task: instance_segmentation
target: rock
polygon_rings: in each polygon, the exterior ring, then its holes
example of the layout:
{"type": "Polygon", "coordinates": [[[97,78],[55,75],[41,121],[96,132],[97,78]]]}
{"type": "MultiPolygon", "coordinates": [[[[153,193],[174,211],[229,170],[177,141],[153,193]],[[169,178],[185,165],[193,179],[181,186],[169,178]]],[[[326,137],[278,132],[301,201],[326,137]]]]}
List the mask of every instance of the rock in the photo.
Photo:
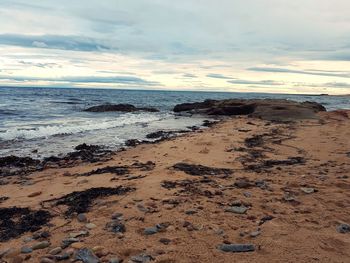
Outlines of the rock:
{"type": "Polygon", "coordinates": [[[22,247],[21,249],[21,253],[24,254],[28,254],[33,252],[33,249],[29,247],[22,247]]]}
{"type": "Polygon", "coordinates": [[[240,178],[236,180],[234,184],[235,187],[240,188],[248,188],[253,186],[253,184],[246,178],[240,178]]]}
{"type": "Polygon", "coordinates": [[[336,228],[338,232],[343,234],[350,233],[350,225],[348,224],[341,224],[336,227],[336,228]]]}
{"type": "Polygon", "coordinates": [[[145,254],[139,254],[141,255],[133,256],[131,257],[129,262],[134,263],[146,263],[154,260],[154,259],[151,255],[145,254]]]}
{"type": "Polygon", "coordinates": [[[79,250],[78,250],[75,257],[76,260],[80,260],[84,263],[99,263],[100,261],[96,256],[90,249],[84,248],[79,250]]]}
{"type": "Polygon", "coordinates": [[[214,115],[224,115],[228,116],[239,115],[248,115],[266,120],[275,121],[289,121],[299,119],[312,119],[317,118],[316,113],[320,111],[326,111],[326,109],[320,104],[313,102],[305,102],[301,103],[289,100],[265,99],[254,99],[250,100],[236,99],[229,99],[225,100],[206,100],[203,102],[179,104],[174,107],[174,112],[187,112],[199,114],[214,115]]]}
{"type": "Polygon", "coordinates": [[[159,229],[156,227],[151,227],[144,229],[144,234],[147,235],[152,235],[158,233],[159,229]]]}
{"type": "Polygon", "coordinates": [[[71,244],[79,242],[80,240],[76,238],[70,238],[62,240],[62,246],[60,247],[65,248],[66,248],[70,246],[71,244]]]}
{"type": "Polygon", "coordinates": [[[60,261],[67,260],[69,259],[71,255],[67,253],[64,253],[60,255],[56,255],[55,257],[56,261],[60,261]]]}
{"type": "Polygon", "coordinates": [[[122,263],[122,260],[118,258],[111,258],[109,261],[109,263],[122,263]]]}
{"type": "Polygon", "coordinates": [[[35,250],[42,249],[46,248],[50,246],[50,243],[47,241],[42,241],[44,242],[40,242],[32,246],[32,249],[35,250]]]}
{"type": "Polygon", "coordinates": [[[79,222],[83,222],[83,223],[87,222],[87,218],[85,214],[83,213],[79,213],[81,214],[78,214],[77,218],[79,222]]]}
{"type": "Polygon", "coordinates": [[[36,192],[34,192],[28,195],[29,198],[30,196],[30,198],[38,196],[42,194],[42,192],[40,191],[36,192]]]}
{"type": "Polygon", "coordinates": [[[85,244],[80,242],[75,242],[77,243],[72,243],[71,246],[71,248],[77,249],[81,249],[85,247],[86,245],[85,244]]]}
{"type": "Polygon", "coordinates": [[[300,190],[305,193],[308,194],[310,194],[315,192],[317,191],[313,188],[301,187],[300,190]]]}
{"type": "Polygon", "coordinates": [[[254,245],[250,244],[222,244],[218,246],[218,249],[224,252],[231,252],[235,253],[242,252],[250,252],[255,251],[255,249],[254,245]]]}
{"type": "Polygon", "coordinates": [[[118,220],[115,220],[106,224],[106,229],[111,232],[116,233],[122,233],[126,232],[126,228],[124,224],[118,220]]]}
{"type": "Polygon", "coordinates": [[[97,227],[96,225],[92,223],[89,223],[84,226],[89,229],[93,229],[97,227]]]}
{"type": "Polygon", "coordinates": [[[195,210],[190,210],[192,209],[185,211],[185,214],[190,215],[196,214],[198,212],[195,210]]]}
{"type": "Polygon", "coordinates": [[[115,111],[126,112],[145,111],[150,112],[159,112],[159,110],[154,108],[141,107],[139,108],[134,106],[130,104],[103,104],[105,105],[100,105],[91,107],[84,110],[84,111],[91,112],[111,112],[115,111]]]}
{"type": "Polygon", "coordinates": [[[56,262],[48,258],[42,258],[40,261],[40,263],[54,263],[56,262]]]}
{"type": "Polygon", "coordinates": [[[116,212],[112,214],[112,219],[115,220],[119,220],[122,216],[123,218],[123,213],[116,212]]]}
{"type": "Polygon", "coordinates": [[[158,241],[161,243],[165,245],[167,245],[171,243],[173,241],[170,239],[166,238],[162,238],[158,241]]]}
{"type": "Polygon", "coordinates": [[[225,212],[229,212],[239,214],[245,214],[249,208],[244,206],[233,206],[228,208],[227,209],[226,207],[225,212]]]}
{"type": "Polygon", "coordinates": [[[89,232],[87,231],[81,231],[79,232],[73,233],[69,233],[69,237],[72,238],[76,238],[81,236],[85,236],[89,235],[89,232]]]}
{"type": "Polygon", "coordinates": [[[49,251],[49,254],[54,255],[56,255],[62,252],[62,248],[61,247],[57,247],[49,251]]]}
{"type": "Polygon", "coordinates": [[[254,238],[260,235],[262,233],[259,231],[255,231],[250,233],[250,237],[254,238]]]}

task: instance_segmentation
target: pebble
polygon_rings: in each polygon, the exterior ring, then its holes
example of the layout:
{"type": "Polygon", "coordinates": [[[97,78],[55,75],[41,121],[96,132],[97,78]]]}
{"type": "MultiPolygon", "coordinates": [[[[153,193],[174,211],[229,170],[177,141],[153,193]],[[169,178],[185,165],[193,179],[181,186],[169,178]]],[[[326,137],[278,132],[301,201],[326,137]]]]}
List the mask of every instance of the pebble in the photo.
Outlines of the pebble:
{"type": "Polygon", "coordinates": [[[109,260],[109,263],[122,263],[122,260],[118,258],[113,258],[109,260]]]}
{"type": "Polygon", "coordinates": [[[53,263],[56,262],[48,258],[42,258],[40,262],[41,263],[53,263]]]}
{"type": "Polygon", "coordinates": [[[42,249],[46,248],[50,246],[50,243],[47,241],[42,241],[44,242],[40,242],[32,246],[32,249],[35,250],[42,249]]]}
{"type": "Polygon", "coordinates": [[[83,223],[87,222],[87,218],[85,214],[82,213],[77,215],[77,220],[80,222],[85,222],[83,223]]]}
{"type": "Polygon", "coordinates": [[[92,223],[89,223],[85,225],[85,227],[91,230],[92,229],[96,228],[97,226],[96,225],[92,223]]]}
{"type": "Polygon", "coordinates": [[[65,248],[66,248],[72,244],[80,241],[79,239],[75,238],[70,238],[62,240],[62,246],[60,247],[65,248]]]}
{"type": "Polygon", "coordinates": [[[308,194],[310,194],[315,192],[315,189],[313,188],[301,187],[300,190],[305,193],[308,194]]]}
{"type": "Polygon", "coordinates": [[[259,231],[255,231],[250,233],[250,237],[254,238],[260,235],[262,233],[259,231]]]}
{"type": "Polygon", "coordinates": [[[43,193],[40,191],[36,192],[34,192],[28,195],[28,197],[31,197],[29,198],[34,197],[41,195],[43,193]]]}
{"type": "Polygon", "coordinates": [[[77,251],[76,256],[76,260],[80,260],[84,262],[85,263],[99,263],[100,261],[96,256],[90,249],[84,248],[77,251]]]}
{"type": "Polygon", "coordinates": [[[244,206],[231,206],[233,207],[226,208],[225,211],[228,212],[239,214],[245,214],[249,208],[248,208],[244,206]]]}
{"type": "Polygon", "coordinates": [[[24,254],[28,254],[33,252],[33,249],[29,247],[22,247],[21,249],[21,253],[24,254]]]}
{"type": "Polygon", "coordinates": [[[130,262],[141,263],[146,263],[154,260],[155,259],[151,256],[146,254],[139,254],[141,255],[133,256],[130,258],[130,262]]]}
{"type": "Polygon", "coordinates": [[[72,243],[71,246],[71,248],[77,249],[81,249],[86,246],[85,245],[85,244],[80,242],[75,242],[77,243],[72,243]]]}
{"type": "Polygon", "coordinates": [[[61,247],[57,247],[49,251],[49,254],[54,255],[56,255],[62,252],[62,248],[61,247]]]}
{"type": "Polygon", "coordinates": [[[235,253],[242,252],[250,252],[255,251],[255,249],[254,245],[250,244],[222,244],[218,246],[218,249],[224,252],[231,252],[235,253]]]}
{"type": "Polygon", "coordinates": [[[336,228],[338,232],[343,234],[350,233],[350,225],[346,224],[341,224],[336,227],[336,228]]]}
{"type": "Polygon", "coordinates": [[[194,210],[188,210],[184,212],[186,213],[184,214],[191,215],[195,214],[198,212],[194,210]]]}
{"type": "Polygon", "coordinates": [[[81,232],[71,233],[70,232],[69,237],[72,238],[76,238],[82,236],[88,235],[90,233],[87,231],[79,231],[81,232]]]}
{"type": "Polygon", "coordinates": [[[161,243],[165,245],[167,245],[171,243],[171,240],[167,238],[162,238],[158,241],[161,243]]]}
{"type": "Polygon", "coordinates": [[[152,235],[158,233],[159,229],[156,227],[151,227],[144,229],[144,234],[147,235],[152,235]]]}
{"type": "Polygon", "coordinates": [[[113,214],[112,215],[112,219],[116,220],[121,218],[123,215],[122,213],[117,212],[113,214]]]}
{"type": "Polygon", "coordinates": [[[55,258],[57,261],[69,260],[68,259],[70,258],[70,254],[66,253],[64,253],[60,255],[56,255],[55,258]]]}

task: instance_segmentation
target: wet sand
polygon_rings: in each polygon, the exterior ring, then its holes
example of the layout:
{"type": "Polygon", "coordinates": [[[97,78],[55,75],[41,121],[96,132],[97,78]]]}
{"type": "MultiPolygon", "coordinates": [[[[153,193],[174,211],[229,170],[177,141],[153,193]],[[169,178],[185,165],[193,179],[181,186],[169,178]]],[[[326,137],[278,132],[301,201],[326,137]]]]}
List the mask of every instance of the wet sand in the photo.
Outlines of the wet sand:
{"type": "MultiPolygon", "coordinates": [[[[85,235],[78,237],[79,241],[63,250],[71,250],[71,247],[93,249],[103,263],[114,257],[129,262],[135,256],[143,254],[143,260],[152,259],[158,262],[350,262],[350,233],[341,233],[336,229],[341,223],[350,224],[350,111],[318,113],[319,119],[303,120],[292,123],[276,123],[242,116],[231,118],[202,131],[197,131],[155,144],[143,144],[115,154],[110,161],[92,164],[85,163],[69,168],[52,168],[21,177],[12,177],[9,184],[0,185],[1,195],[10,198],[0,202],[0,207],[28,207],[34,210],[45,209],[53,215],[49,225],[44,225],[40,231],[48,231],[51,236],[33,240],[24,240],[34,234],[27,233],[0,244],[0,252],[11,248],[3,258],[4,262],[21,262],[19,257],[30,262],[38,262],[54,248],[61,246],[62,240],[67,239],[69,234],[87,230],[85,235]],[[120,186],[127,187],[133,190],[122,195],[113,195],[94,199],[85,214],[90,224],[77,221],[77,214],[68,214],[66,205],[55,205],[55,200],[73,192],[100,187],[114,188],[120,186]],[[197,167],[189,166],[188,173],[172,167],[179,163],[229,169],[227,173],[211,171],[206,176],[200,168],[197,175],[191,175],[197,167]],[[235,253],[221,251],[217,246],[224,244],[252,244],[256,251],[235,253]],[[106,166],[122,166],[128,171],[120,175],[104,173],[85,176],[81,175],[106,166]],[[24,246],[29,247],[41,241],[50,241],[49,247],[24,254],[17,250],[24,246]],[[125,227],[125,233],[112,233],[110,227],[112,222],[121,222],[125,227]],[[154,164],[148,166],[132,165],[136,162],[154,164]],[[111,219],[118,217],[114,213],[121,213],[122,217],[111,219]]],[[[60,262],[70,262],[74,255],[60,262]]]]}

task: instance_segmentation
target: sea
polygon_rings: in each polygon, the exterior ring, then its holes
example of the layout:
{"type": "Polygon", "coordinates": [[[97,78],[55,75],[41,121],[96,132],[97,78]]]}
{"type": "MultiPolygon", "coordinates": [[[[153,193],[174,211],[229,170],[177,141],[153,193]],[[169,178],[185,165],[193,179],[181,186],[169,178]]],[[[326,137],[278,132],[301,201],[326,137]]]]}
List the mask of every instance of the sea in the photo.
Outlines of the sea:
{"type": "Polygon", "coordinates": [[[109,149],[116,150],[124,145],[125,141],[131,139],[143,140],[149,133],[161,130],[184,130],[191,126],[200,126],[206,118],[199,116],[193,117],[176,115],[171,111],[176,104],[202,101],[206,99],[227,99],[231,98],[252,99],[288,99],[298,101],[316,101],[325,106],[327,110],[350,109],[349,96],[327,96],[297,95],[254,93],[204,92],[180,91],[95,89],[78,88],[0,87],[0,157],[9,155],[26,156],[39,159],[51,156],[62,156],[69,152],[73,151],[75,146],[84,143],[104,146],[109,149]],[[132,113],[110,112],[95,113],[82,111],[89,107],[106,103],[116,104],[123,103],[132,104],[139,107],[154,107],[161,111],[154,113],[148,112],[136,112],[132,113]]]}

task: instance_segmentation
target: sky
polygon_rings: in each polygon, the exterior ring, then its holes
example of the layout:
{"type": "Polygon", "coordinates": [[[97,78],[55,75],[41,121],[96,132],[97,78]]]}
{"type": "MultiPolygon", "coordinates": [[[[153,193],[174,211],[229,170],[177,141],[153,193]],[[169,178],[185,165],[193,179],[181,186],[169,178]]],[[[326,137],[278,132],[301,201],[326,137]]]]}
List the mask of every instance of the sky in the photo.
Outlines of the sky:
{"type": "Polygon", "coordinates": [[[344,0],[140,0],[59,0],[0,0],[0,86],[84,87],[105,88],[153,89],[213,91],[327,94],[350,94],[350,0],[344,0]]]}

